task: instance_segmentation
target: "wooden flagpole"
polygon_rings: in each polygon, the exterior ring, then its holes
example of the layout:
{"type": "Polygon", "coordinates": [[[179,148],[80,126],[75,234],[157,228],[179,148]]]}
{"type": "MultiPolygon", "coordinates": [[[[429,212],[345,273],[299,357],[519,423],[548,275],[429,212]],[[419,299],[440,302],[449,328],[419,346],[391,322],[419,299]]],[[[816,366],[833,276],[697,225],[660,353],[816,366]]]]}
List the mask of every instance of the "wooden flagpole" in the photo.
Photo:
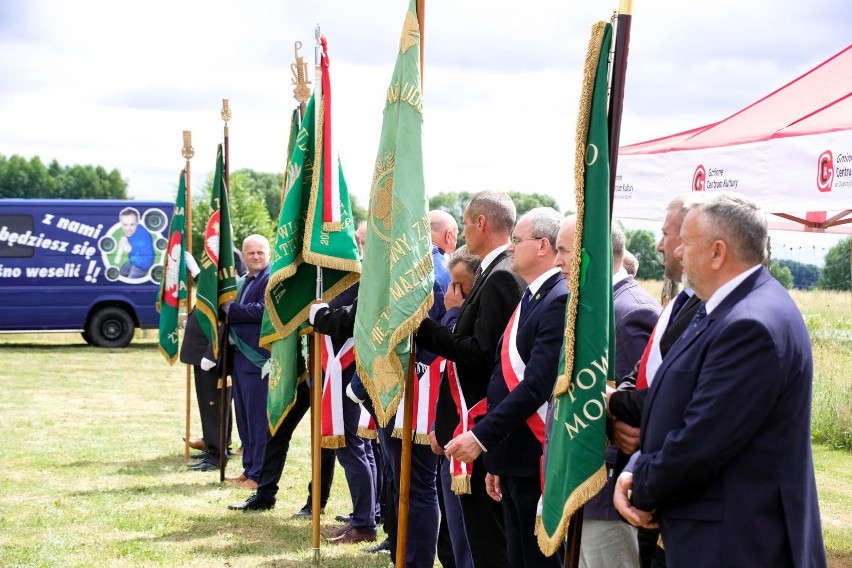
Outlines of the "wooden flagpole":
{"type": "MultiPolygon", "coordinates": [[[[415,380],[416,335],[412,334],[411,339],[411,346],[409,363],[404,382],[403,432],[400,471],[397,527],[396,566],[406,566],[406,561],[410,491],[411,462],[413,439],[412,425],[413,421],[413,407],[415,380]]],[[[424,61],[425,5],[425,0],[417,0],[416,6],[420,37],[420,61],[421,97],[423,91],[424,61]]]]}
{"type": "MultiPolygon", "coordinates": [[[[192,237],[190,187],[190,160],[194,155],[194,150],[191,144],[191,131],[183,131],[183,146],[180,152],[185,159],[185,216],[186,250],[191,252],[192,237]]],[[[192,368],[192,364],[186,364],[186,403],[185,426],[185,460],[189,462],[190,456],[189,442],[190,438],[190,417],[192,368]]],[[[187,317],[193,308],[192,288],[192,279],[187,277],[187,304],[185,308],[187,317]]]]}
{"type": "MultiPolygon", "coordinates": [[[[227,433],[230,422],[230,413],[229,378],[227,374],[228,364],[228,343],[229,327],[226,322],[223,328],[224,339],[221,360],[221,366],[218,371],[221,389],[220,402],[220,449],[219,480],[220,484],[224,482],[228,456],[228,446],[227,433]]],[[[230,180],[229,175],[229,131],[228,122],[231,118],[231,112],[228,99],[223,99],[223,105],[220,113],[224,124],[224,171],[226,195],[229,195],[230,180]]],[[[233,250],[227,253],[233,255],[233,250]]],[[[220,249],[220,257],[222,253],[220,249]]]]}
{"type": "Polygon", "coordinates": [[[615,47],[611,74],[612,78],[611,82],[608,113],[609,117],[610,171],[610,216],[611,218],[614,199],[614,194],[617,171],[618,155],[626,73],[632,15],[632,0],[620,0],[620,3],[616,26],[615,47]]]}

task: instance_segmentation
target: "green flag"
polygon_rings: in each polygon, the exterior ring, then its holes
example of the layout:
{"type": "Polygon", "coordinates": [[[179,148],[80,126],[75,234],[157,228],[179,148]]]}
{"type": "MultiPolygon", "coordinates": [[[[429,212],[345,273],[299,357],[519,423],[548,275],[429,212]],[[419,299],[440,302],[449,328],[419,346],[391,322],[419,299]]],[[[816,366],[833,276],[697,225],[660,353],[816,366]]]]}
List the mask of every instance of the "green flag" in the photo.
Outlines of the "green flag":
{"type": "Polygon", "coordinates": [[[364,269],[359,293],[354,336],[357,370],[370,396],[380,425],[385,426],[394,415],[402,394],[403,379],[411,356],[410,337],[427,315],[433,301],[432,290],[434,277],[431,250],[431,238],[422,162],[422,106],[420,64],[420,34],[415,2],[411,0],[405,17],[396,64],[386,97],[382,129],[372,182],[363,265],[364,269]]]}
{"type": "Polygon", "coordinates": [[[181,170],[179,181],[179,187],[170,228],[169,239],[164,265],[164,276],[161,282],[157,303],[157,309],[160,313],[159,328],[159,350],[171,365],[177,360],[178,349],[178,317],[180,305],[186,303],[187,295],[187,272],[184,255],[186,248],[186,219],[185,215],[186,185],[186,179],[185,170],[181,170]]]}
{"type": "Polygon", "coordinates": [[[234,264],[234,249],[229,209],[229,202],[224,173],[224,162],[221,143],[217,148],[216,165],[210,199],[211,213],[205,227],[203,252],[200,265],[201,271],[198,278],[196,301],[199,323],[206,337],[213,342],[214,356],[218,357],[219,337],[218,331],[219,317],[219,307],[228,301],[235,301],[237,296],[236,275],[234,264]]]}
{"type": "Polygon", "coordinates": [[[608,123],[607,118],[607,73],[611,39],[611,25],[600,21],[593,28],[585,65],[576,139],[575,179],[577,211],[577,223],[569,284],[570,299],[566,311],[566,330],[564,348],[555,389],[553,414],[544,467],[544,489],[536,529],[539,545],[544,554],[551,555],[562,545],[572,514],[605,486],[605,382],[613,379],[614,331],[612,300],[612,253],[610,232],[608,123]]]}
{"type": "Polygon", "coordinates": [[[270,431],[274,434],[294,403],[299,378],[304,375],[303,341],[298,336],[300,325],[307,319],[310,305],[316,298],[317,267],[322,267],[323,287],[322,298],[327,301],[358,281],[361,267],[347,186],[339,163],[334,157],[330,148],[330,87],[326,63],[322,81],[326,88],[318,88],[308,102],[305,117],[295,137],[285,174],[284,193],[275,243],[272,248],[270,280],[266,292],[266,312],[262,326],[260,343],[271,350],[269,392],[267,407],[270,431]]]}

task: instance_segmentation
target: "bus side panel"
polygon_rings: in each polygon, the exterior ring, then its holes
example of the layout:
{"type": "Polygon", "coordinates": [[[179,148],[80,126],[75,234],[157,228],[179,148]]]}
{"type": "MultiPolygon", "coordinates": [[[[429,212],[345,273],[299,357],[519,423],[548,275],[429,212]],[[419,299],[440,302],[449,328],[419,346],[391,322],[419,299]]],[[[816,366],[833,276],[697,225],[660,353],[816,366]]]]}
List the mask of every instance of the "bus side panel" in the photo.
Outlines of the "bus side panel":
{"type": "Polygon", "coordinates": [[[92,307],[103,301],[127,305],[142,327],[156,327],[159,319],[155,306],[167,241],[169,221],[173,206],[169,203],[123,201],[47,200],[0,200],[0,330],[38,330],[83,329],[92,307]]]}

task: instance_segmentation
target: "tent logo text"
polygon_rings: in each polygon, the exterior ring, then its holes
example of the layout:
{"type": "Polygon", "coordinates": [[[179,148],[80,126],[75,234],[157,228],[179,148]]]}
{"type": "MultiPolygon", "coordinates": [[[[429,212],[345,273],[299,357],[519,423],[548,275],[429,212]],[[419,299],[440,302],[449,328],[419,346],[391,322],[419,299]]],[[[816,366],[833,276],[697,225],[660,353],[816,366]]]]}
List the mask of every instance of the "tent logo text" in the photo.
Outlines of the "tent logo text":
{"type": "Polygon", "coordinates": [[[692,183],[692,190],[697,192],[705,190],[706,176],[706,171],[703,165],[698,165],[694,173],[692,183]]]}
{"type": "Polygon", "coordinates": [[[831,191],[834,177],[834,164],[833,155],[830,150],[826,150],[819,156],[818,161],[817,187],[820,192],[827,192],[831,191]]]}

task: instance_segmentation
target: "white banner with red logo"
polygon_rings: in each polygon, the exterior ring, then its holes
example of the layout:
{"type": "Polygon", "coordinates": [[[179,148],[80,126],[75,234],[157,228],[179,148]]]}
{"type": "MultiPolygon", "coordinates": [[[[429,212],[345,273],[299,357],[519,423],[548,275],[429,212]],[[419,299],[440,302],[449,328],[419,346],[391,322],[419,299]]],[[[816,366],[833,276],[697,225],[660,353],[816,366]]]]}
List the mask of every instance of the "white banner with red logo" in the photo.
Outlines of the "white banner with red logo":
{"type": "Polygon", "coordinates": [[[352,338],[348,339],[336,354],[331,339],[328,335],[323,335],[322,356],[322,364],[324,375],[321,408],[321,447],[333,449],[345,447],[345,435],[343,413],[343,399],[345,395],[342,383],[343,370],[354,363],[354,342],[352,338]]]}
{"type": "MultiPolygon", "coordinates": [[[[749,196],[768,212],[785,213],[804,218],[807,212],[837,212],[852,208],[852,130],[776,138],[751,143],[690,150],[661,151],[651,146],[642,151],[623,148],[619,156],[614,205],[614,217],[661,220],[664,216],[666,204],[676,195],[692,191],[718,192],[723,191],[737,191],[749,196]]],[[[852,232],[852,225],[841,225],[828,229],[832,232],[852,232]]],[[[771,227],[780,228],[781,218],[770,218],[771,227]]],[[[802,225],[785,227],[802,231],[802,225]]]]}
{"type": "MultiPolygon", "coordinates": [[[[414,443],[430,446],[428,434],[435,420],[435,413],[442,372],[446,365],[446,360],[441,357],[435,356],[431,363],[427,364],[421,361],[416,361],[416,371],[417,375],[415,384],[414,395],[412,425],[414,443]]],[[[391,436],[402,439],[404,413],[400,410],[404,408],[404,394],[394,420],[394,426],[391,436]]]]}

